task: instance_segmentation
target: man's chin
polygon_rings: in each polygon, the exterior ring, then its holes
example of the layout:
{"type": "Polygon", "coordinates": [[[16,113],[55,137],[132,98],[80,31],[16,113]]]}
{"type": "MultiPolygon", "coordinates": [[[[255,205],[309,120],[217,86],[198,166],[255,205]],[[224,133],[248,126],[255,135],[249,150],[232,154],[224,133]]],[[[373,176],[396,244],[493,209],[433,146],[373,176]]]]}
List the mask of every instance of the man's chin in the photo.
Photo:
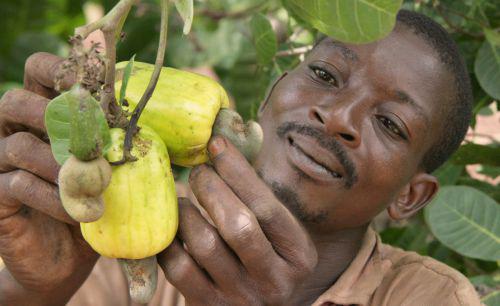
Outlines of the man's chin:
{"type": "Polygon", "coordinates": [[[308,212],[306,208],[306,204],[302,202],[298,194],[294,190],[293,188],[270,178],[260,169],[257,169],[257,173],[263,180],[271,189],[276,197],[297,219],[303,223],[310,223],[319,224],[325,221],[327,218],[328,213],[326,211],[322,211],[313,213],[308,212]]]}

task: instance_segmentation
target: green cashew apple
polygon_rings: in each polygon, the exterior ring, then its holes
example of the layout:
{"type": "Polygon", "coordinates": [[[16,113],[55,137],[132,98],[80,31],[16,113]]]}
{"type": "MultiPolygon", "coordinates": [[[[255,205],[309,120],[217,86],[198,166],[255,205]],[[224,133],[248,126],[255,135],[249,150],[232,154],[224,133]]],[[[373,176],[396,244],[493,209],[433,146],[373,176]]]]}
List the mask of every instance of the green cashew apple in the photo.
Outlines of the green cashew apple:
{"type": "MultiPolygon", "coordinates": [[[[222,108],[227,108],[229,104],[228,96],[224,89],[215,81],[207,77],[185,71],[164,67],[161,72],[156,88],[139,120],[139,125],[148,125],[156,131],[166,144],[172,163],[183,166],[192,166],[206,162],[208,158],[206,146],[211,135],[212,127],[218,112],[222,108]]],[[[148,84],[154,65],[135,61],[128,83],[125,98],[132,111],[140,100],[148,84]]],[[[121,79],[114,85],[118,96],[121,85],[121,79]]],[[[124,69],[127,62],[117,63],[117,70],[124,69]]]]}
{"type": "MultiPolygon", "coordinates": [[[[228,96],[224,89],[215,81],[207,77],[190,72],[164,67],[161,72],[157,86],[142,115],[139,122],[152,127],[160,136],[166,144],[172,163],[182,166],[194,166],[208,161],[207,144],[212,135],[224,135],[251,161],[258,152],[262,142],[263,135],[260,127],[255,121],[245,124],[237,112],[228,109],[229,103],[228,96]]],[[[125,97],[131,110],[137,105],[148,84],[154,66],[146,63],[134,62],[125,97]]],[[[121,87],[121,82],[120,78],[127,62],[117,64],[119,82],[114,85],[118,95],[121,87]]]]}
{"type": "MultiPolygon", "coordinates": [[[[104,214],[95,222],[80,224],[83,236],[93,249],[102,255],[113,258],[132,259],[141,259],[156,255],[168,246],[173,239],[177,230],[178,220],[177,200],[174,180],[166,147],[162,140],[155,131],[146,126],[142,126],[138,134],[134,136],[132,154],[139,160],[116,166],[112,166],[112,178],[103,195],[105,206],[104,214]]],[[[111,131],[111,146],[106,155],[109,162],[121,160],[123,153],[123,146],[125,131],[114,127],[111,131]]]]}

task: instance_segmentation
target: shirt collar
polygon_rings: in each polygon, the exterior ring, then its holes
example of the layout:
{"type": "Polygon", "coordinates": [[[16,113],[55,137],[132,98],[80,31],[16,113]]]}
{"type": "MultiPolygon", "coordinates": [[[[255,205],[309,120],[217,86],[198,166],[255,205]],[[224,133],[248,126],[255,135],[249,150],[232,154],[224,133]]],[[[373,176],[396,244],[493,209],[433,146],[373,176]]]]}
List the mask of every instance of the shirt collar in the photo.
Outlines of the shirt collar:
{"type": "Polygon", "coordinates": [[[380,238],[370,226],[363,239],[360,250],[354,259],[345,271],[335,283],[335,284],[322,294],[313,304],[313,306],[318,306],[331,304],[344,305],[358,304],[363,305],[368,303],[375,290],[381,282],[389,266],[387,261],[384,263],[382,256],[380,238]]]}

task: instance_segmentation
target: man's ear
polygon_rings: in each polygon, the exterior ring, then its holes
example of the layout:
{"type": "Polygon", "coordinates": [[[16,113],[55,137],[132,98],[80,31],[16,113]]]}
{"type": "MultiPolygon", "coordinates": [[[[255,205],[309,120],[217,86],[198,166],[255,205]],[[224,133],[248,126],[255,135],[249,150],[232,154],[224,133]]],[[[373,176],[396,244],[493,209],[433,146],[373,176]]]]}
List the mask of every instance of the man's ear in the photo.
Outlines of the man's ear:
{"type": "Polygon", "coordinates": [[[395,220],[402,220],[410,217],[427,205],[436,193],[439,187],[439,184],[437,178],[429,174],[421,172],[415,175],[410,181],[402,190],[398,197],[388,206],[387,210],[390,217],[395,220]]]}
{"type": "Polygon", "coordinates": [[[266,99],[260,105],[258,110],[257,117],[260,118],[262,114],[263,111],[267,105],[270,97],[274,89],[279,82],[280,81],[288,74],[288,72],[284,72],[278,79],[276,79],[271,87],[271,88],[266,96],[266,99]]]}

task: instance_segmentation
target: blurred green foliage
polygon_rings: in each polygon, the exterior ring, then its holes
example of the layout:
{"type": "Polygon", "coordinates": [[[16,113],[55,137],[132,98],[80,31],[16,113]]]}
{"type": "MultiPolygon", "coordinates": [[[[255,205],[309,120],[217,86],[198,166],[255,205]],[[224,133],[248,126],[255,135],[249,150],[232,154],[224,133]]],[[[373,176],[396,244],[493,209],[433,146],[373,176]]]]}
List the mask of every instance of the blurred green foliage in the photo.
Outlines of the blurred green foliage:
{"type": "MultiPolygon", "coordinates": [[[[194,2],[194,19],[191,31],[187,36],[182,34],[183,22],[180,16],[172,10],[170,21],[168,46],[165,65],[179,68],[205,66],[212,67],[236,102],[237,109],[246,118],[254,118],[258,107],[273,80],[299,63],[303,54],[314,42],[319,33],[313,26],[314,20],[303,21],[294,11],[286,11],[287,3],[301,1],[277,0],[199,0],[194,2]]],[[[465,58],[471,77],[475,98],[473,128],[478,114],[491,114],[491,107],[495,102],[499,108],[500,70],[500,0],[405,0],[402,4],[404,8],[424,13],[443,25],[452,35],[465,58]]],[[[22,86],[24,60],[34,52],[45,51],[64,56],[68,51],[67,41],[76,26],[85,24],[82,8],[84,0],[3,0],[0,12],[0,27],[4,30],[0,40],[0,94],[11,88],[22,86]]],[[[385,242],[435,258],[455,268],[471,278],[483,297],[483,302],[489,305],[497,304],[500,293],[500,275],[498,268],[499,257],[488,261],[466,256],[451,248],[446,238],[435,236],[428,224],[430,211],[426,211],[426,218],[423,212],[402,224],[390,223],[381,230],[381,237],[385,242]]],[[[500,192],[498,186],[471,177],[465,169],[465,165],[480,164],[480,173],[494,179],[500,174],[500,145],[495,142],[488,145],[466,144],[443,166],[435,172],[442,186],[462,185],[474,188],[494,203],[490,212],[494,216],[478,226],[478,231],[486,232],[496,248],[500,248],[500,215],[498,211],[500,192]]],[[[127,60],[135,53],[137,61],[154,62],[156,53],[160,14],[157,0],[142,0],[132,11],[124,26],[124,37],[118,46],[118,61],[127,60]]],[[[462,222],[472,222],[467,211],[471,207],[466,205],[464,210],[453,206],[462,222]]],[[[459,204],[450,202],[444,191],[432,205],[459,204]]],[[[107,12],[117,1],[96,0],[107,12]]],[[[477,199],[465,189],[460,189],[465,198],[477,199]]],[[[447,213],[442,210],[433,210],[440,213],[447,213]]]]}

